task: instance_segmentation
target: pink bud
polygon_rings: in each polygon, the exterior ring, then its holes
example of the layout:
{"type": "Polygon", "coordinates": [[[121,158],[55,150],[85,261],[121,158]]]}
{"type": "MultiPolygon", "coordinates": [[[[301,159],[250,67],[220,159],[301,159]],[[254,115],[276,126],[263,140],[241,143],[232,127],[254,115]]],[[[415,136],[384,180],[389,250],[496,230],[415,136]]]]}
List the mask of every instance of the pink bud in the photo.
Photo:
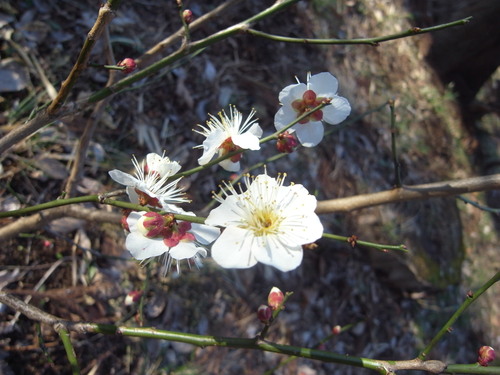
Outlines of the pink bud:
{"type": "Polygon", "coordinates": [[[123,67],[125,68],[122,71],[123,73],[128,74],[134,71],[137,67],[137,65],[134,59],[130,58],[126,58],[116,64],[118,65],[116,66],[123,67]]]}
{"type": "Polygon", "coordinates": [[[495,352],[493,348],[489,346],[483,346],[479,349],[478,354],[478,361],[479,365],[484,366],[488,366],[488,363],[492,362],[495,358],[495,352]]]}
{"type": "Polygon", "coordinates": [[[128,209],[124,209],[122,213],[121,224],[125,231],[130,232],[129,226],[127,220],[128,217],[132,211],[133,210],[128,209]]]}
{"type": "Polygon", "coordinates": [[[143,293],[142,291],[138,290],[132,290],[134,291],[130,291],[125,298],[125,300],[124,302],[126,306],[129,306],[138,302],[140,299],[143,293]]]}
{"type": "Polygon", "coordinates": [[[295,147],[297,147],[298,143],[298,142],[294,135],[291,134],[287,131],[278,135],[278,140],[276,146],[279,152],[284,153],[290,153],[294,151],[295,147]]]}
{"type": "Polygon", "coordinates": [[[186,24],[189,24],[194,20],[194,16],[191,10],[187,9],[186,9],[182,12],[182,16],[186,24]]]}
{"type": "Polygon", "coordinates": [[[266,324],[268,324],[270,320],[272,317],[272,311],[270,307],[266,305],[260,305],[257,311],[257,316],[260,321],[266,324]]]}
{"type": "Polygon", "coordinates": [[[273,287],[270,292],[268,296],[268,305],[274,310],[278,309],[282,304],[284,300],[284,295],[282,291],[278,288],[277,287],[273,287]]]}
{"type": "Polygon", "coordinates": [[[332,328],[332,334],[336,335],[340,334],[342,329],[340,325],[337,325],[332,328]]]}
{"type": "Polygon", "coordinates": [[[155,238],[161,236],[164,230],[165,226],[165,220],[163,216],[156,212],[148,212],[141,216],[141,217],[137,222],[137,227],[140,232],[145,236],[149,238],[155,238]]]}

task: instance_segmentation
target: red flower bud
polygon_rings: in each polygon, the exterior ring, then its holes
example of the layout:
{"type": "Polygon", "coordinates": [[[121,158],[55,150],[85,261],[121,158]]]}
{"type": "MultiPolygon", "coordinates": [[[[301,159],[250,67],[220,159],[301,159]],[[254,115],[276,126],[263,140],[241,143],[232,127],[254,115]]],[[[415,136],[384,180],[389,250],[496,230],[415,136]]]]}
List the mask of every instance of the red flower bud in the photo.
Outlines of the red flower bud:
{"type": "Polygon", "coordinates": [[[266,324],[268,324],[270,320],[272,317],[272,311],[270,307],[266,305],[262,305],[258,307],[257,313],[258,319],[262,322],[266,324]]]}
{"type": "Polygon", "coordinates": [[[332,334],[336,335],[340,334],[342,329],[340,325],[337,325],[332,328],[332,334]]]}
{"type": "Polygon", "coordinates": [[[291,134],[287,131],[278,135],[278,140],[276,146],[279,152],[286,153],[290,153],[294,151],[298,144],[298,142],[294,135],[291,134]]]}
{"type": "Polygon", "coordinates": [[[142,291],[138,290],[132,290],[134,291],[130,291],[125,298],[125,300],[124,302],[126,306],[129,306],[138,302],[140,299],[143,293],[142,291]]]}
{"type": "Polygon", "coordinates": [[[495,352],[493,348],[489,346],[483,346],[479,349],[478,354],[478,361],[479,365],[484,366],[488,366],[488,363],[492,362],[495,358],[495,352]]]}
{"type": "Polygon", "coordinates": [[[134,71],[137,67],[137,65],[134,59],[130,58],[126,58],[116,64],[118,65],[116,66],[123,67],[125,68],[122,71],[123,73],[128,74],[134,71]]]}
{"type": "Polygon", "coordinates": [[[182,13],[182,15],[183,19],[186,24],[190,24],[194,19],[194,16],[191,10],[187,9],[185,9],[182,13]]]}
{"type": "Polygon", "coordinates": [[[121,224],[125,231],[130,232],[129,226],[127,220],[128,217],[132,211],[133,210],[128,209],[124,209],[122,212],[121,224]]]}
{"type": "Polygon", "coordinates": [[[275,310],[281,306],[284,300],[284,295],[282,291],[278,288],[277,287],[273,287],[270,292],[268,296],[268,305],[274,310],[275,310]]]}

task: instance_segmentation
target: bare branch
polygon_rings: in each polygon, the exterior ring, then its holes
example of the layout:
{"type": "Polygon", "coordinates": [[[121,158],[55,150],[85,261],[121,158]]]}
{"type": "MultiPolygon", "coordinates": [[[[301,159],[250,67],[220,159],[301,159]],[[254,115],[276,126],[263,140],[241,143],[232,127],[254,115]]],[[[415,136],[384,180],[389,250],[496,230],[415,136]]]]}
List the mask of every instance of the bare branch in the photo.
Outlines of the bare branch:
{"type": "Polygon", "coordinates": [[[323,214],[338,212],[347,212],[379,205],[405,201],[426,199],[436,197],[440,197],[453,196],[465,193],[500,189],[500,174],[456,180],[402,187],[375,193],[358,195],[350,197],[327,200],[318,202],[316,213],[323,214]]]}
{"type": "Polygon", "coordinates": [[[0,242],[14,237],[23,232],[31,232],[41,228],[46,225],[51,221],[63,217],[73,217],[91,221],[104,222],[110,222],[119,223],[121,219],[121,215],[117,213],[94,209],[90,209],[74,206],[62,206],[45,210],[28,217],[21,218],[10,224],[3,226],[0,230],[0,242]]]}

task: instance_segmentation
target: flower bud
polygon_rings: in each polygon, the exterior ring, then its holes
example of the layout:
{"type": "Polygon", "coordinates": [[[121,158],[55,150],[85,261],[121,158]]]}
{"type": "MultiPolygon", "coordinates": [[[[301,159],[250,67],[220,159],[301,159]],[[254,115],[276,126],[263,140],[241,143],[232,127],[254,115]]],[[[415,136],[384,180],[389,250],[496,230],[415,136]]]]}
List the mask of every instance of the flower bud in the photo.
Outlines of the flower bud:
{"type": "Polygon", "coordinates": [[[278,135],[278,140],[276,146],[279,152],[284,153],[290,153],[294,151],[298,144],[298,142],[294,135],[291,134],[287,131],[278,135]]]}
{"type": "Polygon", "coordinates": [[[188,9],[185,9],[182,13],[182,15],[183,19],[186,24],[190,24],[194,19],[194,16],[192,11],[188,9]]]}
{"type": "Polygon", "coordinates": [[[145,236],[149,238],[153,238],[161,236],[164,230],[165,226],[165,220],[163,216],[156,212],[147,212],[138,220],[137,225],[138,230],[145,236]]]}
{"type": "Polygon", "coordinates": [[[124,230],[125,230],[130,233],[130,229],[127,221],[128,217],[132,211],[133,210],[128,209],[124,209],[122,212],[121,224],[124,230]]]}
{"type": "Polygon", "coordinates": [[[116,64],[118,65],[116,66],[123,67],[125,68],[122,71],[123,73],[128,74],[134,71],[137,67],[137,65],[134,59],[130,58],[126,58],[116,64]]]}
{"type": "Polygon", "coordinates": [[[495,358],[495,353],[494,349],[490,346],[483,346],[479,349],[478,354],[478,361],[479,365],[484,366],[488,366],[488,363],[492,362],[495,358]]]}
{"type": "Polygon", "coordinates": [[[125,298],[125,300],[124,302],[126,306],[129,306],[134,304],[137,303],[140,299],[143,293],[142,291],[138,290],[132,290],[134,291],[130,291],[125,298]]]}
{"type": "Polygon", "coordinates": [[[257,313],[258,319],[263,323],[268,324],[270,320],[272,317],[272,311],[270,307],[266,305],[262,305],[258,307],[257,313]]]}
{"type": "Polygon", "coordinates": [[[277,287],[273,287],[270,292],[268,296],[268,305],[274,310],[276,310],[283,303],[284,299],[284,295],[282,291],[278,288],[277,287]]]}
{"type": "Polygon", "coordinates": [[[332,328],[332,333],[333,335],[337,335],[341,333],[342,329],[340,325],[337,325],[332,328]]]}

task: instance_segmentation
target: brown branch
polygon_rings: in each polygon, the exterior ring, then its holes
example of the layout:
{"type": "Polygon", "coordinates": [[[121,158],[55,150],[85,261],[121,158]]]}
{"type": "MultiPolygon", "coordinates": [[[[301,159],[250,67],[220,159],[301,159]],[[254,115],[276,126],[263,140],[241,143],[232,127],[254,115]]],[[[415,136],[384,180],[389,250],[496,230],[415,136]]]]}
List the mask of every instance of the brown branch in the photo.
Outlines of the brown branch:
{"type": "Polygon", "coordinates": [[[62,206],[45,210],[28,217],[21,218],[12,223],[11,223],[0,228],[0,242],[14,237],[23,232],[31,232],[41,228],[56,219],[63,217],[72,217],[90,221],[101,222],[108,222],[119,223],[121,219],[121,215],[114,212],[107,212],[102,210],[90,209],[73,206],[62,206]]]}
{"type": "MultiPolygon", "coordinates": [[[[77,186],[81,179],[83,166],[86,159],[88,148],[96,128],[101,118],[105,108],[109,103],[111,96],[97,103],[92,111],[91,115],[87,118],[84,130],[78,142],[70,173],[65,185],[65,191],[68,198],[73,196],[77,186]]],[[[108,27],[107,24],[104,28],[104,34],[103,39],[105,43],[105,52],[107,64],[111,65],[115,65],[116,62],[112,50],[108,27]]],[[[110,70],[106,88],[118,80],[117,75],[118,72],[114,70],[110,70]]]]}
{"type": "Polygon", "coordinates": [[[358,195],[350,197],[327,200],[318,202],[316,214],[324,214],[338,212],[347,212],[379,205],[414,200],[419,200],[437,197],[453,196],[465,193],[500,189],[500,174],[477,177],[411,186],[405,186],[375,193],[358,195]]]}
{"type": "Polygon", "coordinates": [[[114,16],[114,11],[108,1],[99,9],[98,16],[95,23],[89,32],[76,62],[65,81],[63,82],[56,98],[52,102],[47,109],[47,113],[50,115],[56,114],[68,96],[80,73],[87,68],[89,58],[93,47],[102,34],[105,28],[111,21],[114,16]]]}
{"type": "MultiPolygon", "coordinates": [[[[179,41],[181,41],[185,31],[184,27],[180,27],[177,31],[158,43],[143,54],[142,56],[135,60],[139,69],[149,65],[155,57],[164,51],[173,44],[179,41]]],[[[243,0],[230,0],[220,5],[211,11],[196,19],[188,25],[191,32],[199,28],[204,24],[220,15],[224,11],[237,4],[243,0]]]]}
{"type": "MultiPolygon", "coordinates": [[[[0,138],[0,154],[4,153],[6,150],[18,142],[28,137],[44,126],[71,113],[62,113],[61,109],[79,75],[87,66],[91,51],[95,43],[102,33],[106,25],[110,22],[114,15],[114,9],[118,6],[119,0],[110,0],[100,8],[95,24],[89,32],[83,46],[77,61],[66,79],[62,84],[60,89],[56,97],[51,103],[45,111],[39,113],[33,120],[17,127],[6,135],[0,138]]],[[[73,109],[72,113],[76,112],[73,109]]]]}

